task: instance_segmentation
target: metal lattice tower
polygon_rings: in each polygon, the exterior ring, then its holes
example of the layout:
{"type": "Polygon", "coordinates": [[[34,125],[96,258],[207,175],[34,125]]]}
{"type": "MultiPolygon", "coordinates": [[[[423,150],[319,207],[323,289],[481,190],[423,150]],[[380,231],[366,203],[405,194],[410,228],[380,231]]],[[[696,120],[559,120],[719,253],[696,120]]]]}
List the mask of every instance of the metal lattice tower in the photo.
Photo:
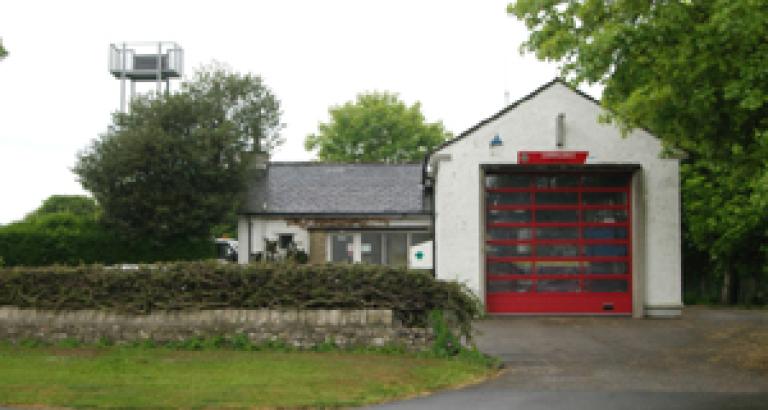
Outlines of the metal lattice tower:
{"type": "Polygon", "coordinates": [[[126,113],[126,81],[130,80],[130,102],[135,96],[136,90],[135,86],[136,82],[156,82],[156,88],[158,96],[162,91],[162,85],[164,81],[168,93],[170,79],[183,77],[183,49],[175,42],[161,42],[138,42],[111,44],[109,56],[109,69],[113,76],[121,80],[121,92],[120,111],[126,113]]]}

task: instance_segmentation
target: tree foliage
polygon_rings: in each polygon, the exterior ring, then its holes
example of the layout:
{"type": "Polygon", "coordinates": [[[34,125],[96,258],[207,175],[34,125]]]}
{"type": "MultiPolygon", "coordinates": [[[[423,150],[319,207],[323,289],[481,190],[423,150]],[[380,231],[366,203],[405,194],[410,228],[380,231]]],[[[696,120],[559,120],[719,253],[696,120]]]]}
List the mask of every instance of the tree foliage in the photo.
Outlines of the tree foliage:
{"type": "Polygon", "coordinates": [[[235,73],[219,65],[214,64],[196,72],[194,78],[182,85],[182,94],[186,95],[211,117],[201,120],[201,125],[207,121],[212,121],[207,125],[224,126],[233,128],[241,142],[254,151],[261,152],[270,152],[276,147],[284,142],[279,132],[282,127],[280,120],[280,103],[260,77],[255,75],[235,73]]]}
{"type": "Polygon", "coordinates": [[[520,49],[535,53],[538,59],[560,61],[562,75],[575,83],[600,83],[605,86],[601,102],[608,110],[607,119],[615,121],[625,129],[645,127],[661,138],[666,147],[685,151],[688,158],[682,166],[684,215],[687,240],[693,241],[697,249],[708,254],[714,270],[722,277],[735,270],[752,279],[766,272],[768,253],[759,247],[768,237],[768,140],[768,24],[768,3],[762,0],[655,1],[615,0],[519,0],[508,6],[508,12],[523,20],[532,33],[520,49]],[[748,254],[750,261],[739,259],[748,254]]]}
{"type": "Polygon", "coordinates": [[[427,123],[421,111],[420,102],[408,106],[398,98],[397,94],[381,92],[359,94],[355,102],[348,102],[341,106],[336,106],[329,109],[330,121],[319,125],[318,133],[310,135],[306,138],[305,147],[308,151],[317,149],[319,159],[323,161],[348,162],[382,162],[399,163],[420,161],[427,152],[451,136],[440,122],[427,123]]]}
{"type": "Polygon", "coordinates": [[[76,195],[52,195],[43,201],[40,207],[26,216],[24,220],[29,221],[53,214],[60,214],[64,213],[89,219],[94,220],[98,219],[100,213],[100,209],[94,199],[86,196],[76,195]]]}
{"type": "Polygon", "coordinates": [[[8,54],[7,50],[4,47],[2,41],[2,39],[0,39],[0,60],[4,59],[8,54]]]}
{"type": "Polygon", "coordinates": [[[85,196],[71,195],[52,195],[43,201],[39,207],[25,216],[22,220],[0,227],[0,233],[46,233],[54,236],[59,235],[75,235],[84,234],[92,230],[98,225],[100,213],[99,207],[93,199],[85,196]]]}
{"type": "Polygon", "coordinates": [[[750,153],[734,153],[730,161],[714,161],[701,158],[681,164],[683,212],[685,232],[684,238],[690,241],[695,251],[709,257],[708,265],[701,266],[700,261],[694,261],[686,270],[690,282],[723,280],[723,287],[718,295],[700,291],[702,299],[712,301],[768,304],[768,145],[767,132],[759,135],[763,142],[750,153]]]}
{"type": "Polygon", "coordinates": [[[181,238],[159,244],[150,241],[134,240],[102,223],[100,209],[93,199],[83,196],[53,195],[44,201],[40,207],[26,216],[23,220],[0,227],[0,266],[42,266],[55,264],[74,265],[89,263],[114,264],[199,259],[212,258],[214,247],[210,238],[181,238]]]}
{"type": "Polygon", "coordinates": [[[768,3],[761,0],[728,0],[652,2],[629,0],[591,0],[581,1],[521,0],[509,6],[509,11],[524,21],[532,33],[521,49],[535,52],[538,58],[561,61],[562,73],[576,82],[599,82],[605,85],[602,102],[620,123],[628,127],[648,127],[669,145],[697,155],[716,158],[729,157],[731,149],[746,148],[755,142],[755,130],[767,128],[768,100],[768,18],[768,3]]]}
{"type": "Polygon", "coordinates": [[[211,258],[215,256],[212,241],[207,238],[181,238],[159,244],[128,238],[98,222],[68,213],[57,213],[42,216],[31,221],[21,221],[0,227],[0,258],[6,266],[29,266],[78,265],[86,263],[112,264],[119,263],[153,263],[159,261],[192,260],[211,258]]]}
{"type": "Polygon", "coordinates": [[[102,208],[105,221],[131,237],[160,242],[186,237],[204,237],[209,235],[212,226],[222,221],[235,204],[243,188],[248,149],[267,150],[279,143],[279,102],[258,76],[244,75],[215,67],[197,73],[192,81],[183,84],[180,92],[157,96],[142,96],[132,101],[130,114],[114,114],[113,125],[78,156],[74,170],[84,188],[92,193],[102,208]]]}

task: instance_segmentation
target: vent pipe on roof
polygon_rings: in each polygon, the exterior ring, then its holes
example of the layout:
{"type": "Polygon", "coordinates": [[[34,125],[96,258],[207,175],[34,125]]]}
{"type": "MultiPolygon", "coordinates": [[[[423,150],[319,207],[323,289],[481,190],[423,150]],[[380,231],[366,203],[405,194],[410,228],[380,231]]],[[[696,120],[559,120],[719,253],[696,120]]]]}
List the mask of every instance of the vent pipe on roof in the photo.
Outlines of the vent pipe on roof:
{"type": "Polygon", "coordinates": [[[565,113],[559,113],[556,118],[556,148],[564,148],[565,144],[565,113]]]}

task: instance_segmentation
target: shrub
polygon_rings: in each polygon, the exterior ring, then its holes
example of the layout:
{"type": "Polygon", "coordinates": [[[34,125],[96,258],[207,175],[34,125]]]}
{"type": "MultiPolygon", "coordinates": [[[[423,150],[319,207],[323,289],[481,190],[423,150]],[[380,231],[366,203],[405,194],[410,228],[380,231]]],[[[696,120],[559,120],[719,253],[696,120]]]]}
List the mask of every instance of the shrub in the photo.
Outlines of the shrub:
{"type": "Polygon", "coordinates": [[[19,222],[0,228],[0,255],[6,266],[35,266],[55,264],[75,265],[86,263],[114,264],[119,263],[143,263],[161,260],[183,260],[209,258],[214,256],[214,245],[209,239],[184,239],[160,244],[147,240],[128,240],[96,221],[68,213],[56,213],[39,216],[28,221],[19,222]]]}
{"type": "Polygon", "coordinates": [[[214,246],[211,240],[206,238],[192,239],[185,237],[159,241],[154,237],[139,239],[127,238],[114,227],[104,224],[100,217],[101,211],[93,199],[81,196],[54,195],[45,200],[40,207],[26,216],[23,220],[0,227],[0,266],[38,266],[54,264],[76,265],[86,263],[114,264],[119,263],[143,263],[159,261],[204,259],[214,257],[214,246]]]}
{"type": "Polygon", "coordinates": [[[428,319],[433,330],[435,339],[432,348],[432,353],[438,357],[455,356],[461,350],[462,346],[459,340],[452,332],[445,319],[443,312],[439,310],[434,310],[429,313],[428,319]]]}
{"type": "Polygon", "coordinates": [[[100,309],[126,313],[149,313],[155,311],[218,309],[288,308],[311,309],[392,309],[400,320],[407,326],[427,326],[429,322],[427,315],[432,310],[452,311],[465,336],[469,334],[470,320],[481,312],[478,302],[464,286],[453,282],[438,281],[429,273],[372,265],[322,265],[268,264],[238,265],[211,262],[183,262],[142,267],[132,271],[115,270],[96,265],[72,267],[57,266],[34,268],[0,268],[0,305],[47,309],[100,309]]]}

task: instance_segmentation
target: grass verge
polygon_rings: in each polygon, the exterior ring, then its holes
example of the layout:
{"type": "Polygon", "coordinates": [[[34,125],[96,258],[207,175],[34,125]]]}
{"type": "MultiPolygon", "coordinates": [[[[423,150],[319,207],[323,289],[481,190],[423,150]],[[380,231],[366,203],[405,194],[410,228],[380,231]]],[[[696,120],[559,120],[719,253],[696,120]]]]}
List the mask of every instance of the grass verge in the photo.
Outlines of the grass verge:
{"type": "Polygon", "coordinates": [[[111,407],[130,408],[162,407],[197,408],[243,407],[252,408],[338,407],[357,406],[408,397],[481,380],[496,373],[493,362],[476,352],[468,351],[446,358],[415,354],[367,351],[347,352],[335,350],[324,352],[260,350],[246,351],[227,349],[185,350],[167,347],[49,345],[43,346],[0,344],[0,404],[8,405],[89,408],[111,407]]]}

